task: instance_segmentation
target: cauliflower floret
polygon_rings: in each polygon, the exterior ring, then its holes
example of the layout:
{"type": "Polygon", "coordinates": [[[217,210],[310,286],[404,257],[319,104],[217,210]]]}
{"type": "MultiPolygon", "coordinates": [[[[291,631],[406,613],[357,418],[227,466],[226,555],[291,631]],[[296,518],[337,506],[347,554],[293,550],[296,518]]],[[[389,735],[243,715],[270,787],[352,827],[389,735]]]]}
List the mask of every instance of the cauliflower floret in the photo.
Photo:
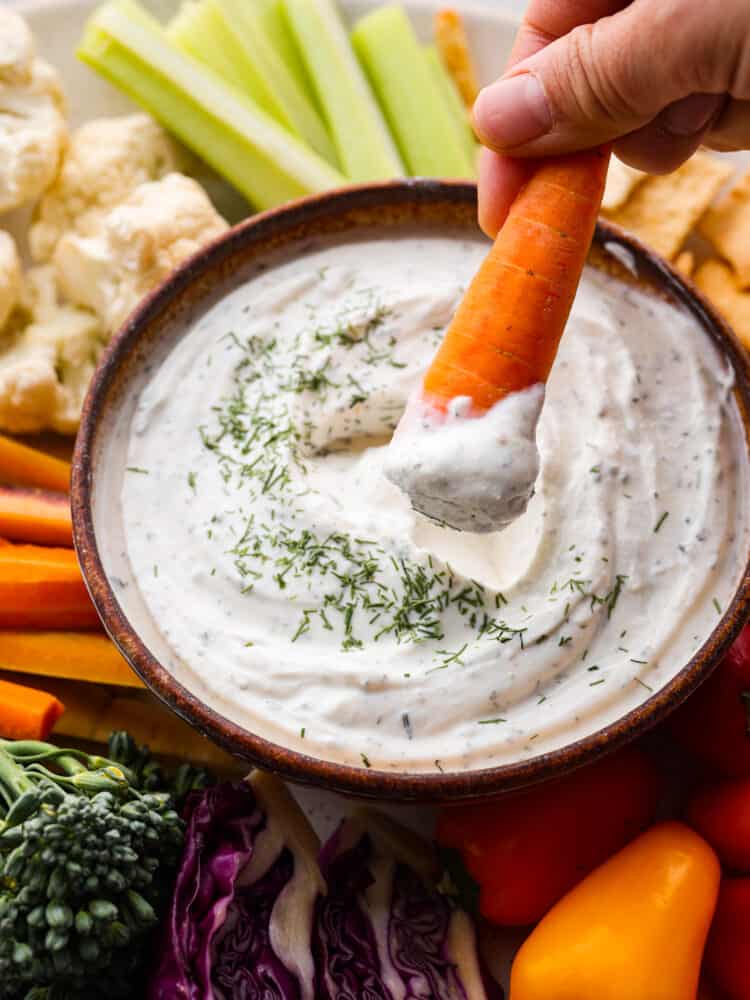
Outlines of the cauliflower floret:
{"type": "Polygon", "coordinates": [[[136,113],[132,115],[94,120],[83,125],[73,133],[58,177],[35,211],[35,222],[30,231],[30,248],[36,262],[46,262],[50,260],[60,238],[68,231],[90,236],[96,231],[100,214],[122,201],[140,184],[159,179],[169,173],[186,169],[186,157],[156,122],[148,114],[136,113]]]}
{"type": "Polygon", "coordinates": [[[58,171],[67,138],[64,101],[57,74],[45,61],[36,57],[33,39],[25,21],[11,10],[4,8],[0,10],[0,212],[9,211],[39,197],[53,181],[58,171]]]}
{"type": "MultiPolygon", "coordinates": [[[[20,260],[14,240],[8,232],[0,231],[0,331],[4,327],[10,315],[20,298],[22,286],[22,272],[20,260]]],[[[3,52],[0,48],[0,60],[3,52]]]]}
{"type": "Polygon", "coordinates": [[[171,174],[161,180],[141,185],[124,201],[101,218],[97,234],[88,236],[69,234],[60,239],[54,258],[54,265],[60,289],[69,300],[95,311],[109,336],[118,328],[141,299],[164,279],[184,260],[227,229],[228,223],[218,215],[204,191],[195,181],[180,174],[171,174]]]}
{"type": "Polygon", "coordinates": [[[24,83],[28,82],[31,66],[36,54],[33,36],[25,20],[19,15],[9,10],[0,13],[0,81],[7,84],[24,83]]]}
{"type": "Polygon", "coordinates": [[[27,274],[22,297],[0,337],[0,429],[14,433],[34,433],[47,429],[68,434],[77,430],[84,396],[103,345],[101,327],[94,314],[59,302],[52,267],[31,269],[27,274]]]}

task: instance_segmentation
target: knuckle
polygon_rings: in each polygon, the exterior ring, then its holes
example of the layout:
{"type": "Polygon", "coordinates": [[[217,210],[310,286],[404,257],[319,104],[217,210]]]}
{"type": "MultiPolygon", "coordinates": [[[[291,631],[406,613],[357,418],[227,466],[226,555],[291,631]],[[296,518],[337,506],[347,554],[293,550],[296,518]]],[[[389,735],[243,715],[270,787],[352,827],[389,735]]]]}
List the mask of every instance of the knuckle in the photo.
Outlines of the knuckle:
{"type": "Polygon", "coordinates": [[[631,85],[629,68],[621,53],[602,43],[601,39],[602,29],[601,23],[579,26],[570,33],[565,85],[569,102],[573,101],[577,114],[594,121],[620,125],[624,121],[637,120],[637,97],[631,85]]]}

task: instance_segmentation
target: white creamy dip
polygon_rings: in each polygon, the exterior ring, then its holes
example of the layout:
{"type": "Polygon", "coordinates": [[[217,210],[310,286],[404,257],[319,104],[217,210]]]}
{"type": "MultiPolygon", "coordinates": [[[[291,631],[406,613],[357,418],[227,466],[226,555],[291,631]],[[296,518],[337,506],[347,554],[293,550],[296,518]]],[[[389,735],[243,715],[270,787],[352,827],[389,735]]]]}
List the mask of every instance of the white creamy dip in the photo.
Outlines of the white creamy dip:
{"type": "Polygon", "coordinates": [[[435,412],[423,402],[421,385],[408,403],[405,413],[392,439],[384,466],[385,476],[406,494],[415,510],[446,526],[461,531],[484,533],[502,530],[524,513],[532,496],[539,469],[539,454],[536,444],[536,430],[544,399],[544,385],[540,383],[508,395],[481,416],[471,416],[472,401],[467,397],[458,397],[450,402],[445,414],[435,412]]]}
{"type": "Polygon", "coordinates": [[[382,474],[389,438],[485,251],[486,243],[436,233],[309,247],[270,270],[257,274],[198,317],[144,385],[129,427],[121,504],[128,556],[143,600],[174,655],[169,669],[224,714],[270,739],[326,759],[388,769],[424,771],[483,767],[535,756],[593,732],[640,704],[672,677],[705,640],[737,586],[747,545],[747,477],[743,437],[729,369],[693,318],[662,301],[587,268],[548,386],[537,434],[541,470],[527,511],[502,533],[483,535],[447,530],[415,513],[404,495],[382,474]]]}

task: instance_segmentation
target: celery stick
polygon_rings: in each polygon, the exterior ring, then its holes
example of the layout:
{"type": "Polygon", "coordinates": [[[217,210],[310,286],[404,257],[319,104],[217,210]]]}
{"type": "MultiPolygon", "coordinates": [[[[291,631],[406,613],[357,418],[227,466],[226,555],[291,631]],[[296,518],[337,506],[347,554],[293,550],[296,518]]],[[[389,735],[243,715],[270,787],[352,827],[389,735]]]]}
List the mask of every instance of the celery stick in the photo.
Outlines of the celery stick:
{"type": "Polygon", "coordinates": [[[246,98],[205,68],[170,45],[158,23],[133,0],[114,0],[98,9],[90,19],[77,55],[137,101],[234,185],[256,207],[265,209],[302,195],[320,192],[345,183],[341,175],[246,98]]]}
{"type": "Polygon", "coordinates": [[[268,100],[265,84],[253,65],[247,63],[241,47],[225,24],[220,10],[209,0],[189,0],[181,5],[176,15],[166,27],[165,32],[168,40],[194,58],[208,66],[242,92],[247,94],[264,110],[285,125],[288,125],[277,113],[272,101],[268,100]]]}
{"type": "Polygon", "coordinates": [[[181,49],[208,66],[254,100],[258,105],[292,133],[299,136],[318,153],[337,166],[335,149],[323,121],[313,103],[299,86],[265,36],[262,26],[245,0],[192,0],[184,4],[167,29],[167,37],[181,49]]]}
{"type": "Polygon", "coordinates": [[[446,108],[451,114],[460,132],[466,152],[471,162],[475,164],[479,149],[479,145],[472,128],[468,112],[456,84],[446,69],[435,46],[429,45],[424,48],[426,58],[435,82],[441,93],[446,108]]]}
{"type": "Polygon", "coordinates": [[[424,53],[405,11],[400,6],[392,5],[377,9],[360,20],[352,33],[353,45],[370,79],[407,166],[412,174],[430,177],[474,177],[474,165],[467,155],[461,135],[440,91],[436,86],[424,53]]]}
{"type": "Polygon", "coordinates": [[[246,7],[250,8],[257,19],[269,43],[276,51],[300,88],[306,93],[311,100],[317,101],[312,83],[291,32],[284,9],[283,0],[245,0],[246,7]]]}
{"type": "Polygon", "coordinates": [[[357,183],[403,176],[405,171],[395,144],[376,100],[352,49],[349,38],[333,0],[283,0],[291,31],[300,49],[337,150],[340,164],[349,178],[357,183]]]}

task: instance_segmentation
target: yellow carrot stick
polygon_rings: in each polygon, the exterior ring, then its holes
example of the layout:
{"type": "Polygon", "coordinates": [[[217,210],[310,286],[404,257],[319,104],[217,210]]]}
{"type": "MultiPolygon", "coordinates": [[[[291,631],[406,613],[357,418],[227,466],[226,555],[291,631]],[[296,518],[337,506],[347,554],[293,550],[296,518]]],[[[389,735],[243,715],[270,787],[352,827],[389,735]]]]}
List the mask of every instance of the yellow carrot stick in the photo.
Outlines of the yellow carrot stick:
{"type": "Polygon", "coordinates": [[[71,467],[69,463],[3,435],[0,435],[0,481],[61,492],[68,492],[69,488],[71,467]]]}
{"type": "Polygon", "coordinates": [[[0,669],[19,673],[124,687],[143,688],[143,683],[119,652],[116,646],[106,636],[88,632],[15,630],[17,631],[0,631],[0,669]]]}

